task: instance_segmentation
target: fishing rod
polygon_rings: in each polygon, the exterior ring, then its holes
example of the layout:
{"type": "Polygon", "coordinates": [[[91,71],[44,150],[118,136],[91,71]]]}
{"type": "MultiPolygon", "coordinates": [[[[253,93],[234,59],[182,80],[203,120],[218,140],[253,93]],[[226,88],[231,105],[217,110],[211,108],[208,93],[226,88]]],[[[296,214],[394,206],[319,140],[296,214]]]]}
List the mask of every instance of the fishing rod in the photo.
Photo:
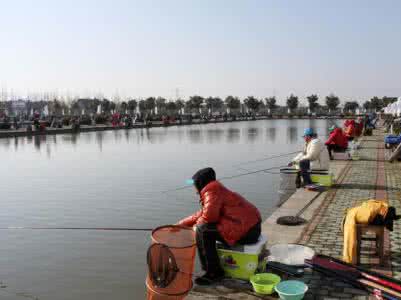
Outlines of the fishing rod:
{"type": "MultiPolygon", "coordinates": [[[[244,176],[249,175],[265,172],[270,170],[283,168],[285,166],[274,166],[276,167],[266,168],[268,169],[257,170],[245,173],[238,174],[236,175],[219,178],[217,180],[221,181],[223,180],[227,180],[244,176]]],[[[176,188],[163,191],[160,192],[162,193],[167,193],[182,190],[187,189],[193,187],[190,185],[185,185],[187,186],[183,186],[176,188]]]]}
{"type": "Polygon", "coordinates": [[[0,227],[0,230],[87,230],[112,231],[151,231],[154,229],[150,228],[136,228],[114,227],[17,227],[11,226],[9,227],[0,227]]]}
{"type": "MultiPolygon", "coordinates": [[[[279,173],[281,172],[266,171],[263,172],[265,173],[275,175],[281,174],[279,173]]],[[[251,172],[251,170],[243,168],[244,167],[240,167],[238,168],[237,169],[244,172],[251,172]]]]}
{"type": "Polygon", "coordinates": [[[234,167],[257,162],[265,161],[273,159],[278,158],[284,157],[299,153],[301,151],[294,151],[296,152],[292,152],[278,155],[270,156],[263,158],[255,160],[242,162],[238,164],[232,166],[234,167]]]}
{"type": "MultiPolygon", "coordinates": [[[[296,154],[300,152],[301,151],[293,151],[295,152],[291,152],[267,157],[259,159],[242,162],[238,164],[232,166],[234,167],[241,166],[241,165],[253,163],[265,161],[273,159],[278,158],[284,157],[296,154]]],[[[330,125],[337,125],[335,121],[331,120],[329,120],[332,124],[330,125]]]]}

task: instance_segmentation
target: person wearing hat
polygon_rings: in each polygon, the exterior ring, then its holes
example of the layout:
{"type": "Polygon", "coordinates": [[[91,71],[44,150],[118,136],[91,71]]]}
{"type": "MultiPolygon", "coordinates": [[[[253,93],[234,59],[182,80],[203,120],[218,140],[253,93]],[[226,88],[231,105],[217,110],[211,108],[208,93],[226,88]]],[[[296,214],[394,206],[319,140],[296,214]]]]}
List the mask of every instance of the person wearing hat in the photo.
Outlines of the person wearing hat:
{"type": "Polygon", "coordinates": [[[224,277],[224,272],[221,266],[216,247],[217,241],[229,246],[237,244],[252,244],[258,241],[261,231],[261,216],[257,208],[240,195],[228,189],[216,179],[215,171],[211,168],[205,168],[196,172],[193,176],[191,181],[200,197],[200,201],[201,208],[198,212],[178,222],[178,225],[193,227],[196,233],[196,239],[199,256],[202,268],[206,272],[203,276],[196,278],[195,282],[199,285],[208,285],[224,277]]]}
{"type": "Polygon", "coordinates": [[[341,128],[339,128],[335,125],[334,125],[329,128],[329,132],[330,134],[328,139],[325,143],[326,146],[330,157],[330,160],[333,160],[333,157],[332,152],[345,152],[348,146],[348,140],[341,128]]]}
{"type": "MultiPolygon", "coordinates": [[[[329,166],[329,157],[328,152],[326,148],[317,136],[312,128],[305,128],[303,136],[305,140],[305,144],[302,152],[297,155],[288,165],[290,167],[295,165],[300,170],[300,174],[303,180],[305,186],[312,184],[310,173],[310,169],[317,170],[328,170],[329,166]]],[[[297,187],[301,187],[298,179],[297,181],[297,187]]]]}

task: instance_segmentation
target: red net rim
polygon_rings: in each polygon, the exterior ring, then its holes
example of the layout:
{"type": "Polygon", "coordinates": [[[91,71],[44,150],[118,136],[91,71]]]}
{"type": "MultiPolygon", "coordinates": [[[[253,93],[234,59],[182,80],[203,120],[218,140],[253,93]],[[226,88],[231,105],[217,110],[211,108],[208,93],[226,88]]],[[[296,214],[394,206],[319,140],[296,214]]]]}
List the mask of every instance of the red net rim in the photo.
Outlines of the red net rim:
{"type": "MultiPolygon", "coordinates": [[[[162,225],[164,226],[160,226],[152,230],[151,237],[152,235],[152,240],[158,243],[160,243],[164,244],[163,241],[159,241],[155,238],[155,234],[160,230],[173,227],[184,230],[189,231],[192,233],[193,229],[192,228],[180,225],[162,225]]],[[[178,249],[190,248],[196,245],[196,241],[195,238],[193,238],[193,242],[191,244],[183,246],[173,246],[167,245],[169,248],[178,249]]]]}

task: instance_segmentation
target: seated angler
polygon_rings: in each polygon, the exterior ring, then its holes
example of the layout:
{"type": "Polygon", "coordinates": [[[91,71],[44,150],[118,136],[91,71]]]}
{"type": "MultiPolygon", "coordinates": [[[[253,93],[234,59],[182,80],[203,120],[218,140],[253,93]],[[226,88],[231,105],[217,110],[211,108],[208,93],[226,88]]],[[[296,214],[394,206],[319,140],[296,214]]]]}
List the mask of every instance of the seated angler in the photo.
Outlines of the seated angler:
{"type": "Polygon", "coordinates": [[[220,279],[225,275],[220,263],[216,247],[217,240],[229,246],[236,244],[252,244],[258,241],[261,231],[261,217],[257,208],[238,194],[230,190],[217,181],[215,171],[211,168],[206,168],[198,171],[192,178],[196,191],[199,195],[201,208],[198,212],[180,221],[178,224],[184,226],[193,227],[196,232],[196,237],[198,252],[202,268],[206,272],[203,276],[196,278],[195,282],[199,285],[208,285],[220,279]]]}
{"type": "Polygon", "coordinates": [[[335,125],[329,128],[329,130],[330,134],[328,139],[325,143],[326,146],[330,157],[330,160],[333,160],[333,152],[345,152],[348,146],[348,142],[347,138],[343,132],[341,128],[339,128],[335,125]]]}
{"type": "MultiPolygon", "coordinates": [[[[305,186],[313,184],[312,183],[310,172],[312,170],[321,170],[327,171],[329,167],[329,156],[327,150],[323,144],[314,132],[312,128],[307,128],[304,132],[304,136],[305,142],[304,146],[303,151],[296,156],[288,165],[290,167],[295,165],[300,171],[300,176],[302,176],[303,182],[305,186]]],[[[297,187],[300,187],[300,180],[298,177],[297,182],[297,187]]]]}
{"type": "Polygon", "coordinates": [[[344,131],[346,138],[347,136],[348,141],[352,141],[355,139],[356,135],[357,128],[355,127],[357,126],[355,120],[351,119],[353,120],[346,120],[344,123],[344,131]]]}

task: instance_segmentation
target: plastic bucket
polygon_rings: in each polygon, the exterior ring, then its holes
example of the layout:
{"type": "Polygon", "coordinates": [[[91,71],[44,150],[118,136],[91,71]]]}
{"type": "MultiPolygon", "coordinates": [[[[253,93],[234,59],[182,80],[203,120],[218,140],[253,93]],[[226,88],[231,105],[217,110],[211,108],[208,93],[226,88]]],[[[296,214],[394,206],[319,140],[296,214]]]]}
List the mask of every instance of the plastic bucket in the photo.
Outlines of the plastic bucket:
{"type": "Polygon", "coordinates": [[[283,168],[281,169],[280,170],[280,186],[278,191],[279,197],[279,203],[282,203],[288,199],[296,190],[296,179],[298,175],[298,170],[291,168],[283,168]]]}
{"type": "Polygon", "coordinates": [[[281,299],[288,300],[300,300],[304,298],[304,296],[308,289],[308,286],[304,283],[300,281],[294,280],[289,280],[287,281],[283,281],[276,285],[275,289],[281,299]]]}
{"type": "MultiPolygon", "coordinates": [[[[172,225],[158,227],[152,231],[152,244],[162,244],[168,247],[175,260],[177,268],[177,272],[172,282],[165,287],[159,287],[152,283],[149,273],[146,280],[147,292],[147,300],[172,299],[176,300],[183,299],[191,289],[193,285],[192,280],[192,275],[194,271],[196,250],[195,232],[190,228],[172,225]]],[[[155,257],[156,261],[159,258],[155,257]]]]}
{"type": "Polygon", "coordinates": [[[255,292],[261,294],[271,294],[274,292],[274,288],[281,280],[281,279],[278,275],[270,273],[259,273],[261,274],[256,274],[252,276],[251,275],[250,281],[253,287],[255,292]]]}

